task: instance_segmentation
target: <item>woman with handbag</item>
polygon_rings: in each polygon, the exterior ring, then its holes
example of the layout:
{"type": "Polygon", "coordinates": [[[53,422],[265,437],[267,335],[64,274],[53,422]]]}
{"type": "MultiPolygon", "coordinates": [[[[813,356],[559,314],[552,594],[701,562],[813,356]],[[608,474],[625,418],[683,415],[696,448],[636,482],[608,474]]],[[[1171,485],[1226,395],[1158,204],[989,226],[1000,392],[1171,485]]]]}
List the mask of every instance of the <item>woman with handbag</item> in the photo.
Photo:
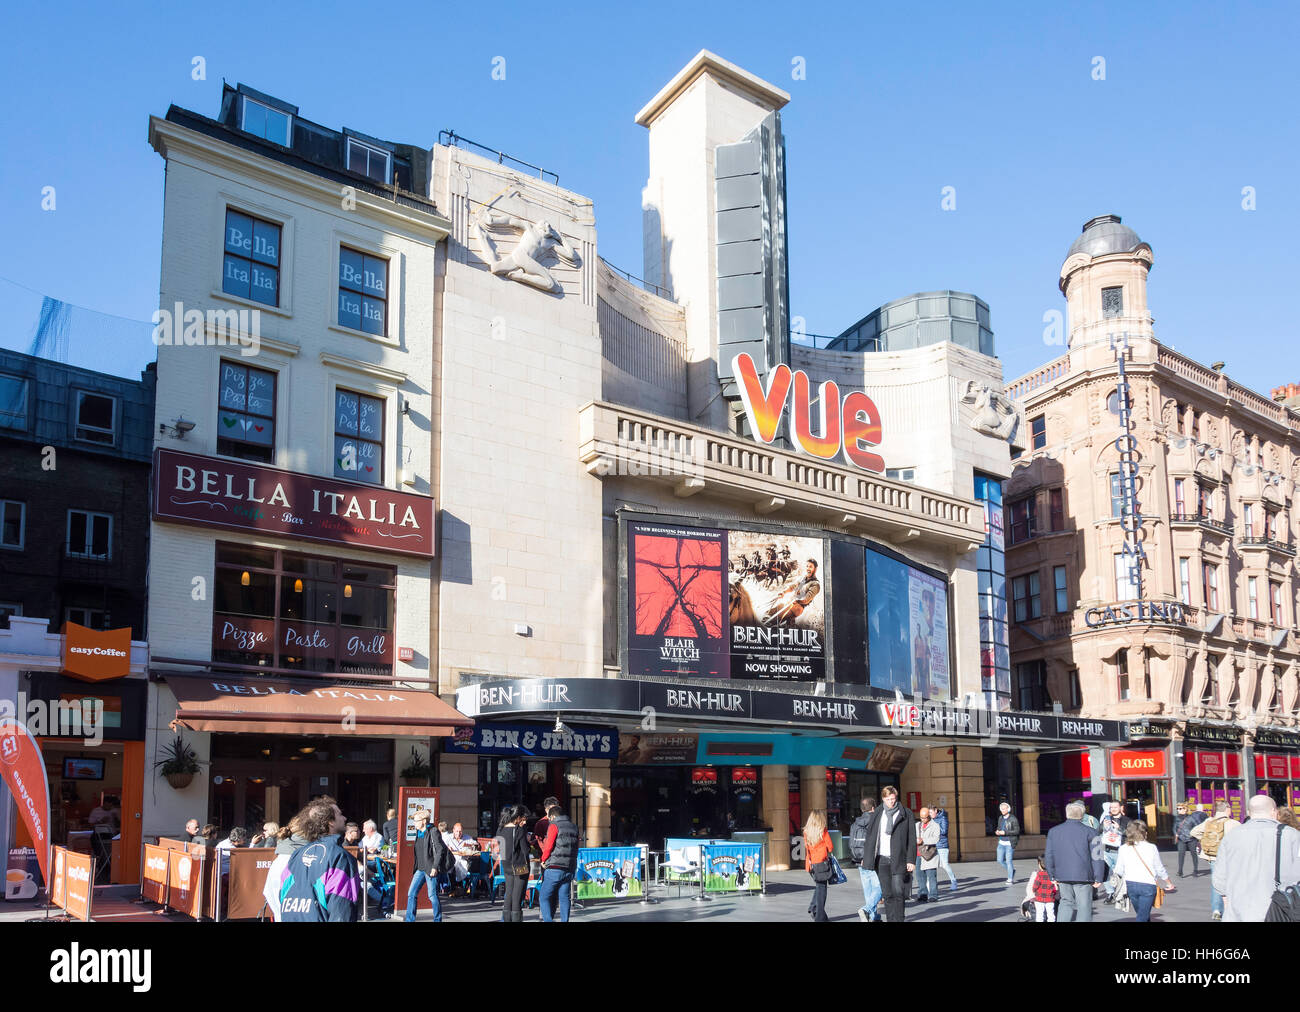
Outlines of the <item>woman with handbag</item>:
{"type": "Polygon", "coordinates": [[[1125,842],[1119,849],[1114,872],[1124,882],[1128,899],[1132,905],[1138,922],[1149,922],[1151,910],[1162,905],[1164,892],[1170,892],[1175,890],[1155,845],[1147,842],[1147,827],[1145,823],[1135,820],[1130,822],[1125,832],[1125,842]]]}
{"type": "Polygon", "coordinates": [[[940,862],[938,848],[941,833],[939,825],[931,816],[930,810],[923,806],[919,811],[920,820],[917,826],[918,858],[917,867],[919,883],[918,890],[918,902],[924,903],[938,900],[937,870],[940,862]]]}
{"type": "Polygon", "coordinates": [[[834,873],[831,857],[832,839],[827,829],[825,810],[812,810],[803,831],[805,854],[805,867],[812,877],[814,884],[814,895],[809,909],[814,921],[828,923],[825,907],[828,885],[834,873]]]}
{"type": "Polygon", "coordinates": [[[523,922],[522,905],[529,877],[529,835],[526,829],[528,811],[521,806],[510,805],[503,809],[498,836],[500,868],[505,880],[503,903],[503,922],[523,922]]]}

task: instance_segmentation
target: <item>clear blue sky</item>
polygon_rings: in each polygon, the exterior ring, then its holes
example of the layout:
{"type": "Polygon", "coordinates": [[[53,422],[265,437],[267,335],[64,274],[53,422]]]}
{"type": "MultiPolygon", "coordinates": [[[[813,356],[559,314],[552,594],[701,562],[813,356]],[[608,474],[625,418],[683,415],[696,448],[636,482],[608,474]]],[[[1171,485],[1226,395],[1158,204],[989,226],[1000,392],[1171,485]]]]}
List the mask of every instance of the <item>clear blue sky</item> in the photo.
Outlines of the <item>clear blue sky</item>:
{"type": "MultiPolygon", "coordinates": [[[[647,171],[647,138],[632,116],[699,48],[708,48],[792,93],[785,112],[792,311],[815,333],[835,333],[884,301],[920,290],[951,288],[975,292],[990,304],[999,354],[1009,379],[1060,353],[1042,342],[1044,312],[1065,307],[1056,283],[1066,249],[1088,217],[1115,211],[1155,249],[1149,296],[1159,339],[1202,361],[1226,360],[1230,376],[1259,391],[1300,377],[1294,304],[1300,265],[1300,134],[1297,6],[1190,3],[1047,5],[867,5],[788,3],[275,4],[263,2],[200,5],[8,5],[3,24],[4,153],[0,162],[0,277],[82,306],[145,322],[157,305],[164,163],[147,144],[147,118],[174,104],[214,117],[224,76],[291,101],[310,120],[428,146],[444,127],[558,171],[562,184],[595,199],[600,253],[618,266],[641,274],[641,190],[647,171]],[[944,186],[956,187],[957,210],[939,208],[944,186]],[[56,186],[56,211],[40,209],[44,186],[56,186]],[[205,57],[207,80],[191,80],[191,59],[205,57]],[[1244,186],[1256,188],[1257,211],[1241,209],[1244,186]],[[490,76],[496,56],[506,57],[506,80],[490,76]],[[1095,56],[1106,58],[1106,80],[1092,79],[1095,56]],[[793,58],[806,61],[806,80],[792,80],[793,58]]],[[[147,329],[124,326],[75,329],[68,360],[131,376],[154,355],[147,329]]],[[[0,281],[7,302],[0,345],[26,350],[40,300],[0,281]]]]}

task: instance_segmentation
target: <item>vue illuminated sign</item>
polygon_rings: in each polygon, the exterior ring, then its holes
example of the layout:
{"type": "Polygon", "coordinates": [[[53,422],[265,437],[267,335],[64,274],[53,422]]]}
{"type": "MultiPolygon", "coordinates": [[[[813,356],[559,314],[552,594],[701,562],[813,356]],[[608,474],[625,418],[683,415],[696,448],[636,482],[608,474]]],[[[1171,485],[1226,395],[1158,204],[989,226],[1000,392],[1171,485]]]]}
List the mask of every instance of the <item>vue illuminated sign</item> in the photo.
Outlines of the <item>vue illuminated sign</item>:
{"type": "Polygon", "coordinates": [[[846,460],[865,470],[883,474],[885,468],[883,458],[868,448],[880,445],[882,428],[878,409],[869,396],[861,391],[852,391],[842,398],[837,384],[829,380],[818,386],[815,427],[810,378],[801,370],[792,370],[784,363],[776,365],[764,386],[750,355],[742,353],[733,358],[733,371],[754,437],[765,444],[774,443],[792,391],[791,424],[795,449],[823,460],[834,460],[842,451],[846,460]]]}

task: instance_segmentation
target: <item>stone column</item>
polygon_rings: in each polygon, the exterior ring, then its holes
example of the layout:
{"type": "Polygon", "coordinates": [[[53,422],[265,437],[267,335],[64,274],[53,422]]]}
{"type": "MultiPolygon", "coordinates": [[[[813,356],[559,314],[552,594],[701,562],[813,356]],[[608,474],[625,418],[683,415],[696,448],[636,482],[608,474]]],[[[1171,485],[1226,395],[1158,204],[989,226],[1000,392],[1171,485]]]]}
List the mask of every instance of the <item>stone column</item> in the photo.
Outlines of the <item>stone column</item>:
{"type": "Polygon", "coordinates": [[[1041,830],[1038,765],[1037,767],[1038,756],[1037,752],[1022,752],[1017,755],[1022,767],[1021,772],[1024,823],[1021,830],[1026,835],[1039,834],[1041,830]]]}
{"type": "Polygon", "coordinates": [[[586,764],[586,793],[587,809],[585,846],[592,847],[608,845],[611,835],[611,817],[610,802],[611,766],[609,760],[597,760],[587,759],[586,764]]]}
{"type": "Polygon", "coordinates": [[[764,765],[762,769],[762,803],[764,824],[772,828],[768,838],[767,871],[787,871],[790,865],[788,767],[784,765],[764,765]]]}
{"type": "Polygon", "coordinates": [[[825,810],[827,802],[826,777],[826,766],[805,766],[800,768],[800,800],[801,820],[805,824],[810,813],[815,809],[825,810]]]}

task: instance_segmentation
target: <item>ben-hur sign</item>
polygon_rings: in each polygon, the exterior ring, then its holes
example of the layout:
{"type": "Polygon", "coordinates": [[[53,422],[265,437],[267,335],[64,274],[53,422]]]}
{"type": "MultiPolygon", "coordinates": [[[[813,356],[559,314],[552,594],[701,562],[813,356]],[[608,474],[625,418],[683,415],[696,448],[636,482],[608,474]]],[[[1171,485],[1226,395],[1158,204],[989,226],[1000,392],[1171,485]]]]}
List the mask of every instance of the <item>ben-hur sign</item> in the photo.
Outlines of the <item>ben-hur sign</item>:
{"type": "Polygon", "coordinates": [[[434,556],[434,500],[430,497],[262,466],[160,449],[155,453],[153,516],[159,520],[273,534],[332,544],[343,544],[424,557],[434,556]]]}
{"type": "Polygon", "coordinates": [[[1182,603],[1138,600],[1111,605],[1101,608],[1091,608],[1086,611],[1084,617],[1085,624],[1091,628],[1113,625],[1125,625],[1135,622],[1174,624],[1180,625],[1185,624],[1185,611],[1182,603]]]}

